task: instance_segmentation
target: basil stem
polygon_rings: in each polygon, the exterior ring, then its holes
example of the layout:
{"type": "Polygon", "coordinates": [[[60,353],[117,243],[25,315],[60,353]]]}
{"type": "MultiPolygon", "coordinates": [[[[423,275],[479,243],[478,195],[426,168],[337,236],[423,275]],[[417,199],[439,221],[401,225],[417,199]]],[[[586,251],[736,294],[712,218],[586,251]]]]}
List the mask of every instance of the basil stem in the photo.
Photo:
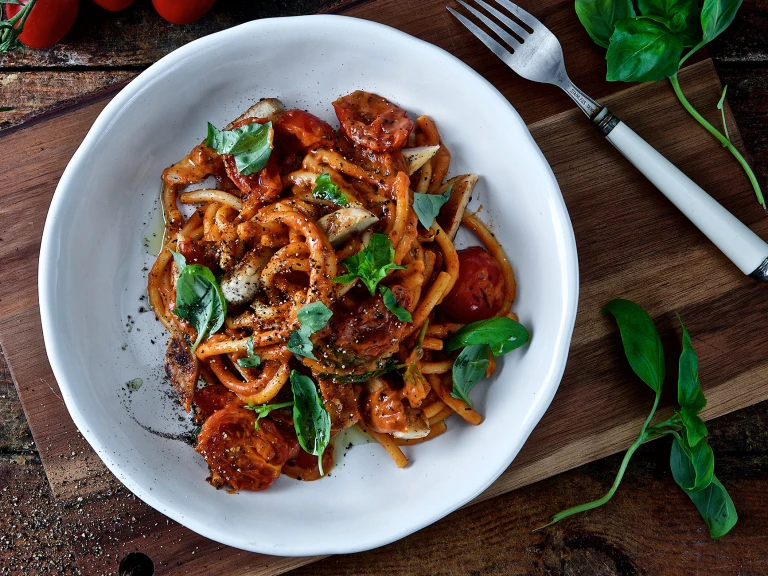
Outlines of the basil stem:
{"type": "MultiPolygon", "coordinates": [[[[748,178],[755,192],[758,201],[763,208],[766,209],[766,203],[762,193],[761,188],[754,173],[746,160],[728,138],[719,131],[700,114],[691,104],[684,95],[679,83],[678,74],[676,73],[669,78],[674,91],[682,105],[697,122],[701,125],[725,147],[736,159],[742,167],[748,178]]],[[[681,66],[687,57],[686,55],[681,62],[681,66]]]]}

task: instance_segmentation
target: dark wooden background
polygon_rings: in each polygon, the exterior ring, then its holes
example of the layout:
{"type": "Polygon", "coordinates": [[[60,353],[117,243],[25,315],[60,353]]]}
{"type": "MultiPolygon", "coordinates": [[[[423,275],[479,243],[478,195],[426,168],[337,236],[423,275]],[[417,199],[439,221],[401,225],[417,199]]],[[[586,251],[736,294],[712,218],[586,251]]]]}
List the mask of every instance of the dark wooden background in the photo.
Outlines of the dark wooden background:
{"type": "MultiPolygon", "coordinates": [[[[669,472],[666,440],[643,447],[636,455],[619,493],[608,506],[540,533],[529,533],[527,528],[555,510],[603,493],[611,483],[621,457],[612,457],[452,514],[447,522],[423,530],[408,540],[366,553],[331,558],[297,570],[292,574],[575,574],[768,574],[768,514],[765,504],[768,487],[768,407],[765,402],[710,423],[719,476],[728,487],[739,509],[743,526],[763,527],[756,530],[737,529],[724,540],[713,542],[687,498],[676,487],[669,472]]],[[[8,128],[126,81],[167,52],[198,37],[254,18],[315,12],[333,6],[319,0],[221,0],[211,13],[195,25],[180,27],[164,23],[152,10],[148,0],[142,0],[121,15],[110,14],[83,0],[81,15],[72,33],[54,49],[0,57],[0,106],[15,106],[16,111],[0,114],[0,128],[8,128]]],[[[116,509],[112,519],[93,521],[86,506],[59,504],[52,498],[8,370],[0,354],[0,574],[74,574],[77,555],[94,554],[111,559],[118,547],[109,550],[104,534],[135,520],[116,509]]],[[[728,98],[762,184],[768,189],[768,0],[746,2],[734,24],[711,48],[722,82],[729,85],[728,98]]],[[[117,567],[120,557],[109,563],[117,567]]]]}

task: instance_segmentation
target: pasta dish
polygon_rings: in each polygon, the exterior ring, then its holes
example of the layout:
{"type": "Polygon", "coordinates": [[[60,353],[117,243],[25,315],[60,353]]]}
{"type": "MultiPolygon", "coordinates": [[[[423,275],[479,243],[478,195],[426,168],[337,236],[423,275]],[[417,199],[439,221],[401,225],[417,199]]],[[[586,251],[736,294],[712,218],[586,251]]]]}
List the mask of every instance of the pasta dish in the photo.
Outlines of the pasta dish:
{"type": "Polygon", "coordinates": [[[166,223],[165,244],[148,275],[148,294],[154,313],[170,334],[164,369],[186,412],[192,411],[200,428],[196,450],[208,462],[211,485],[236,490],[263,490],[282,473],[301,480],[316,480],[333,468],[333,436],[355,425],[381,445],[400,468],[408,463],[402,447],[434,438],[446,432],[446,419],[455,414],[473,425],[482,422],[468,395],[477,382],[495,372],[497,357],[525,344],[530,336],[510,310],[515,297],[515,278],[503,249],[477,216],[465,210],[478,176],[468,174],[447,178],[451,156],[432,120],[425,115],[412,120],[403,109],[379,95],[358,91],[332,102],[340,125],[339,130],[304,110],[284,108],[277,99],[261,100],[223,130],[209,124],[207,139],[162,174],[162,205],[166,223]],[[473,233],[481,245],[458,251],[452,242],[461,225],[473,233]]]}

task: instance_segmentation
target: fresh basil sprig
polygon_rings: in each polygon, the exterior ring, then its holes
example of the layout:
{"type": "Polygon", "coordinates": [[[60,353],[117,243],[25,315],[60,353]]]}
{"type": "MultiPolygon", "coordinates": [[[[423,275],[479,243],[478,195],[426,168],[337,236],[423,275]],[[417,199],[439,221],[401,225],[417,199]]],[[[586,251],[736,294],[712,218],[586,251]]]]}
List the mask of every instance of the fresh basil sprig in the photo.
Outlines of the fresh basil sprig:
{"type": "Polygon", "coordinates": [[[392,291],[387,286],[379,285],[379,291],[382,295],[383,301],[387,309],[393,314],[402,322],[412,322],[412,316],[410,312],[398,304],[398,303],[392,291]]]}
{"type": "Polygon", "coordinates": [[[473,406],[472,402],[469,397],[469,393],[480,380],[485,376],[489,362],[489,358],[490,354],[488,345],[469,345],[464,348],[454,362],[452,373],[452,387],[451,396],[461,400],[471,407],[473,406]]]}
{"type": "Polygon", "coordinates": [[[200,264],[187,265],[185,257],[181,254],[171,250],[175,262],[179,270],[179,277],[176,283],[176,306],[173,312],[179,317],[191,322],[197,331],[197,337],[191,349],[192,354],[201,341],[210,334],[214,333],[223,326],[227,308],[225,299],[219,285],[210,269],[200,264]]]}
{"type": "Polygon", "coordinates": [[[294,396],[293,411],[294,425],[300,445],[305,452],[318,456],[318,464],[320,475],[323,476],[322,456],[330,440],[331,423],[329,414],[324,407],[322,401],[318,395],[316,385],[310,377],[301,374],[292,369],[290,376],[291,387],[294,396]]]}
{"type": "Polygon", "coordinates": [[[507,353],[527,343],[530,338],[529,332],[522,324],[506,317],[495,317],[469,324],[463,327],[444,343],[443,351],[451,352],[463,347],[464,348],[454,362],[452,373],[452,396],[465,402],[469,407],[473,406],[468,394],[485,374],[490,360],[490,355],[499,356],[507,353]]]}
{"type": "Polygon", "coordinates": [[[380,233],[373,233],[367,246],[357,253],[345,259],[342,263],[348,270],[347,274],[334,278],[334,282],[347,284],[358,277],[365,284],[371,295],[375,295],[376,286],[391,270],[404,269],[406,267],[394,264],[395,251],[388,236],[380,233]]]}
{"type": "Polygon", "coordinates": [[[298,355],[317,360],[313,353],[313,344],[309,338],[310,335],[325,327],[328,321],[332,315],[332,311],[321,301],[317,301],[306,305],[298,311],[297,316],[300,324],[300,328],[291,332],[286,346],[288,350],[298,355]]]}
{"type": "Polygon", "coordinates": [[[529,341],[530,335],[528,331],[523,325],[508,317],[496,317],[474,322],[463,327],[444,343],[444,352],[451,352],[468,345],[488,344],[495,356],[499,356],[523,345],[529,341]]]}
{"type": "Polygon", "coordinates": [[[323,173],[316,178],[315,185],[312,191],[313,197],[320,199],[327,200],[339,206],[347,206],[349,202],[346,196],[331,179],[330,174],[326,173],[323,173]]]}
{"type": "Polygon", "coordinates": [[[431,194],[413,193],[413,207],[418,217],[419,221],[425,229],[429,230],[443,205],[449,201],[453,187],[453,182],[447,188],[443,194],[431,194]]]}
{"type": "Polygon", "coordinates": [[[274,133],[271,122],[261,124],[253,122],[232,130],[219,130],[209,122],[206,142],[207,146],[214,149],[220,154],[229,154],[233,156],[238,170],[242,175],[250,175],[256,173],[265,167],[272,151],[274,133]]]}
{"type": "Polygon", "coordinates": [[[580,21],[597,44],[607,48],[607,81],[657,81],[668,77],[677,97],[685,109],[736,158],[749,178],[759,203],[765,208],[766,204],[759,184],[750,166],[730,141],[728,135],[720,132],[699,113],[686,98],[679,84],[678,71],[691,56],[722,33],[732,22],[743,0],[704,0],[701,8],[696,0],[636,0],[635,5],[632,0],[575,0],[575,9],[580,21]]]}
{"type": "Polygon", "coordinates": [[[261,364],[261,360],[259,356],[254,353],[253,337],[251,335],[247,340],[246,344],[247,356],[242,358],[239,358],[237,362],[239,366],[246,368],[253,368],[257,367],[261,364]]]}
{"type": "Polygon", "coordinates": [[[289,402],[270,404],[266,404],[256,405],[250,402],[243,408],[254,411],[257,417],[254,426],[256,430],[260,430],[259,421],[274,410],[282,409],[294,406],[293,400],[289,402]]]}
{"type": "Polygon", "coordinates": [[[632,1],[597,0],[575,2],[575,7],[578,18],[594,42],[604,48],[608,48],[611,36],[618,21],[627,18],[634,18],[636,15],[632,1]]]}
{"type": "Polygon", "coordinates": [[[709,528],[713,539],[727,534],[739,519],[730,496],[714,474],[714,454],[705,439],[708,430],[697,414],[706,404],[698,376],[698,360],[689,335],[682,322],[682,350],[679,361],[678,380],[678,401],[680,407],[672,418],[652,426],[650,425],[659,403],[665,373],[664,354],[659,335],[651,318],[640,306],[627,300],[612,300],[603,311],[613,315],[619,327],[626,357],[633,370],[655,393],[654,405],[642,426],[638,437],[628,449],[612,486],[602,498],[570,508],[555,515],[547,526],[574,514],[596,508],[608,502],[618,488],[633,453],[647,440],[666,435],[673,437],[670,459],[670,465],[675,481],[691,499],[709,528]]]}

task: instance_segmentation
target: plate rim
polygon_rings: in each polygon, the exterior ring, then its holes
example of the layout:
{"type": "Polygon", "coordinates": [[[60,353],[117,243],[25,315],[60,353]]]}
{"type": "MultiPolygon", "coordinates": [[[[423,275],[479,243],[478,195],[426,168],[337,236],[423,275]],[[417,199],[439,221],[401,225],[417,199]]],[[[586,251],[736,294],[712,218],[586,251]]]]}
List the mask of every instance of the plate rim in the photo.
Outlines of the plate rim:
{"type": "Polygon", "coordinates": [[[548,408],[560,384],[567,360],[578,306],[579,286],[578,256],[573,228],[561,190],[549,164],[517,111],[501,92],[473,68],[446,50],[390,26],[355,17],[329,14],[315,14],[254,20],[199,38],[174,50],[150,66],[117,93],[98,116],[62,174],[51,201],[44,225],[38,268],[38,292],[41,321],[46,353],[68,411],[77,428],[107,467],[131,492],[149,506],[201,536],[226,545],[253,552],[283,556],[307,556],[362,552],[394,542],[438,521],[473,500],[490,486],[510,466],[548,408]],[[111,456],[111,451],[88,427],[87,418],[80,409],[65,379],[58,377],[66,372],[55,336],[54,321],[51,311],[54,287],[56,252],[56,233],[62,225],[57,217],[66,199],[64,190],[69,187],[72,174],[123,106],[144,89],[146,83],[206,46],[214,47],[223,39],[260,28],[276,25],[298,25],[310,21],[314,24],[341,20],[353,26],[368,27],[374,33],[393,35],[398,42],[411,43],[420,50],[432,53],[436,58],[447,59],[462,68],[488,89],[519,125],[554,187],[552,198],[561,223],[562,245],[565,262],[561,263],[565,293],[574,295],[566,300],[558,328],[552,367],[548,376],[542,380],[542,388],[546,384],[546,394],[539,395],[532,405],[527,418],[527,426],[521,429],[521,441],[490,475],[486,484],[415,522],[408,523],[407,528],[387,531],[382,537],[366,534],[352,545],[339,545],[297,549],[288,545],[263,546],[243,537],[233,540],[232,535],[208,528],[206,524],[175,509],[170,509],[137,479],[111,456]]]}

